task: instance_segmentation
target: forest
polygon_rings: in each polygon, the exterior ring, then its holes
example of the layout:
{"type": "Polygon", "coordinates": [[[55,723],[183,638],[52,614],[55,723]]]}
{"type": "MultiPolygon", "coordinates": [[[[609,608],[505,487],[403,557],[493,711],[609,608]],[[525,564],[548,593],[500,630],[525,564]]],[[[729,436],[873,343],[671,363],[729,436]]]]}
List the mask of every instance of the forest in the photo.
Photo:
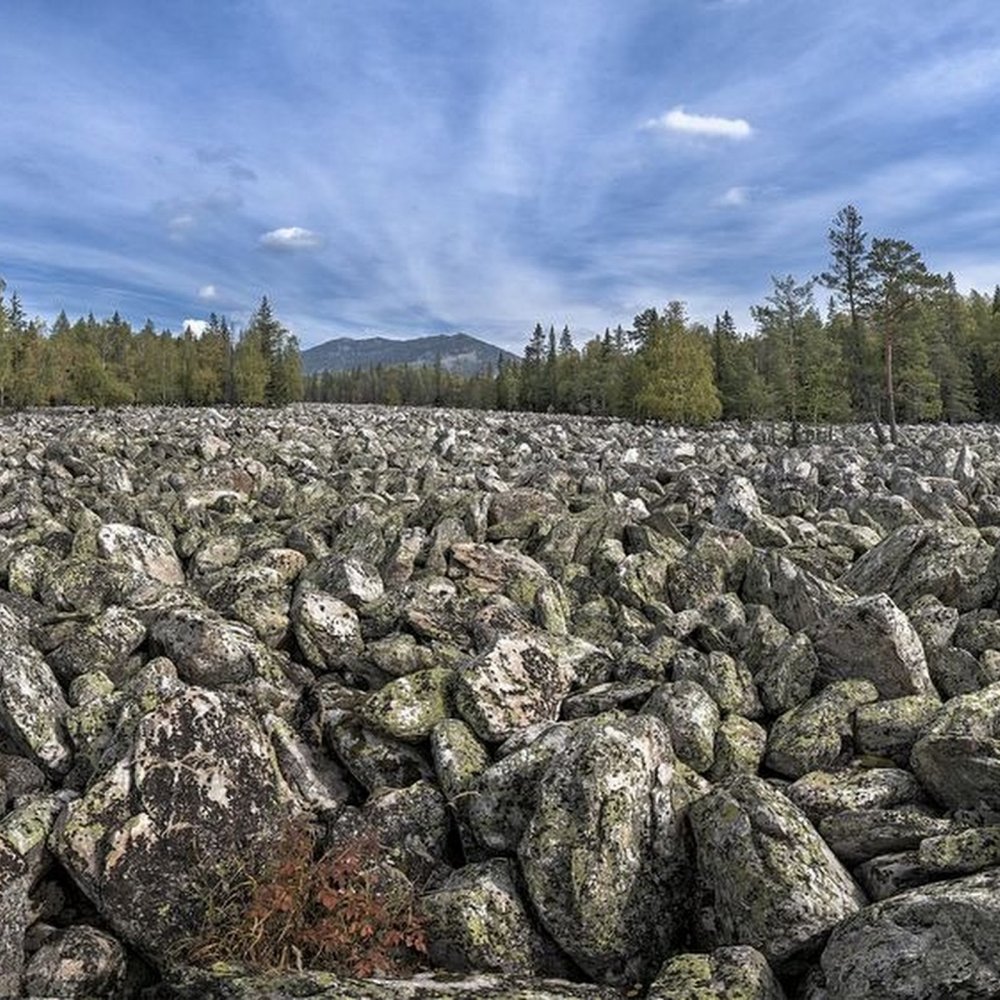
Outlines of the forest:
{"type": "Polygon", "coordinates": [[[894,237],[868,238],[860,212],[850,204],[837,213],[828,232],[828,269],[814,277],[773,276],[771,294],[750,310],[756,329],[740,332],[728,312],[720,313],[711,328],[688,318],[682,301],[640,312],[627,330],[620,325],[578,346],[569,327],[534,325],[518,363],[503,362],[472,377],[455,375],[440,366],[390,366],[303,375],[298,345],[264,298],[244,329],[237,332],[213,313],[203,334],[157,332],[150,321],[137,333],[118,314],[99,322],[91,315],[71,324],[63,312],[50,328],[25,318],[16,295],[0,303],[0,407],[57,404],[113,405],[134,403],[279,405],[295,400],[447,406],[603,415],[698,425],[717,420],[781,420],[790,423],[793,441],[802,425],[866,420],[894,441],[899,422],[1000,420],[1000,286],[990,294],[958,292],[954,276],[933,274],[912,244],[894,237]]]}

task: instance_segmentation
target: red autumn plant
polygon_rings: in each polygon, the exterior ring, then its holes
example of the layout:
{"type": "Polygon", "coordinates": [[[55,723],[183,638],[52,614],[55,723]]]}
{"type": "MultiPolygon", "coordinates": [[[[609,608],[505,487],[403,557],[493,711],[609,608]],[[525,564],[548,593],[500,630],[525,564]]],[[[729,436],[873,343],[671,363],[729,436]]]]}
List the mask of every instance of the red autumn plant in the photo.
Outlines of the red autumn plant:
{"type": "Polygon", "coordinates": [[[362,977],[407,975],[421,968],[426,950],[425,928],[417,913],[416,888],[389,860],[374,835],[360,836],[316,858],[314,834],[302,823],[289,825],[266,859],[238,857],[216,867],[205,897],[204,916],[199,929],[183,947],[185,959],[201,966],[224,960],[259,969],[319,969],[362,977]]]}

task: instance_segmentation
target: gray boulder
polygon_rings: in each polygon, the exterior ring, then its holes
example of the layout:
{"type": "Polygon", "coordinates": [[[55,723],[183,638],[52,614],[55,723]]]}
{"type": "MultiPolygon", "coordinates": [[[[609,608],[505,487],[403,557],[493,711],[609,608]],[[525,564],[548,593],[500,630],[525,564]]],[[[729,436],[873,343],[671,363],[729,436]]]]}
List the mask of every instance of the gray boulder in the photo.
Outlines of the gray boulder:
{"type": "Polygon", "coordinates": [[[749,944],[761,951],[778,971],[791,967],[795,960],[816,952],[832,929],[862,908],[866,898],[797,806],[762,779],[743,775],[723,787],[718,787],[692,805],[689,813],[697,849],[699,876],[712,902],[715,924],[713,936],[715,945],[749,944]]]}
{"type": "Polygon", "coordinates": [[[1000,994],[1000,971],[994,958],[1000,950],[1000,871],[995,870],[957,880],[914,889],[867,907],[835,929],[821,957],[830,1000],[949,1000],[954,997],[987,1000],[1000,994]]]}
{"type": "Polygon", "coordinates": [[[904,614],[885,593],[857,598],[832,611],[817,633],[814,644],[819,664],[819,677],[825,682],[850,678],[866,678],[875,685],[881,698],[889,699],[911,695],[936,696],[920,639],[904,614]]]}
{"type": "Polygon", "coordinates": [[[709,954],[691,953],[674,956],[664,964],[646,995],[646,1000],[785,1000],[785,994],[764,956],[748,945],[717,948],[709,954]]]}
{"type": "Polygon", "coordinates": [[[683,815],[688,803],[701,792],[685,781],[674,759],[665,725],[654,717],[640,715],[624,720],[604,716],[578,723],[565,747],[553,757],[542,780],[538,804],[518,847],[518,855],[533,905],[551,936],[590,976],[603,981],[635,981],[655,970],[684,930],[692,865],[683,830],[683,815]]]}

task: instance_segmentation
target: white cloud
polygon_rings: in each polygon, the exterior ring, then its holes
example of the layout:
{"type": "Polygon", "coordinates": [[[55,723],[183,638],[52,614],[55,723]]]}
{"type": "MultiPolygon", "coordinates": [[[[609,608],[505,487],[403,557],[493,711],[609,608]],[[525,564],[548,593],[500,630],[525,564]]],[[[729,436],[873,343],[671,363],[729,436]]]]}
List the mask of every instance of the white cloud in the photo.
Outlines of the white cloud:
{"type": "Polygon", "coordinates": [[[677,106],[658,118],[651,119],[645,123],[645,128],[654,130],[673,131],[697,135],[740,140],[750,137],[753,131],[749,123],[743,119],[733,119],[716,116],[693,114],[684,111],[683,106],[677,106]]]}
{"type": "Polygon", "coordinates": [[[315,249],[322,246],[323,241],[320,235],[308,229],[296,226],[275,229],[263,234],[259,240],[259,244],[265,248],[275,250],[288,250],[315,249]]]}
{"type": "Polygon", "coordinates": [[[218,299],[218,292],[216,286],[213,284],[208,284],[199,288],[198,293],[198,298],[204,301],[212,301],[218,299]]]}
{"type": "Polygon", "coordinates": [[[205,331],[208,325],[207,321],[190,318],[182,320],[182,331],[190,328],[195,337],[200,337],[205,331]]]}
{"type": "Polygon", "coordinates": [[[749,188],[742,186],[732,186],[721,197],[718,202],[721,205],[727,207],[738,207],[746,205],[749,199],[749,188]]]}
{"type": "Polygon", "coordinates": [[[167,221],[167,229],[169,238],[174,241],[182,241],[185,237],[195,225],[195,219],[193,215],[186,213],[173,216],[167,221]]]}

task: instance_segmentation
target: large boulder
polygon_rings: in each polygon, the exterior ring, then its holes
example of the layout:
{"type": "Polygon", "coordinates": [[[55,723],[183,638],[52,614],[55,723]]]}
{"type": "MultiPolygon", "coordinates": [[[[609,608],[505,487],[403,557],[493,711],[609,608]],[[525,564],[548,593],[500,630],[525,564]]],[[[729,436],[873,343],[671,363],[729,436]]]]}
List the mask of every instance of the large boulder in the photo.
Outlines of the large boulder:
{"type": "Polygon", "coordinates": [[[711,904],[714,917],[713,943],[717,945],[749,944],[761,951],[778,971],[817,951],[830,931],[843,920],[857,912],[865,903],[864,895],[800,810],[786,797],[762,779],[750,775],[738,777],[724,787],[718,787],[692,805],[689,812],[697,849],[699,876],[711,904]]]}
{"type": "Polygon", "coordinates": [[[683,828],[683,811],[699,791],[683,776],[671,750],[669,734],[660,719],[642,715],[628,719],[606,716],[584,721],[575,728],[565,747],[554,755],[542,779],[538,804],[517,849],[532,903],[541,920],[556,942],[591,976],[599,980],[633,982],[651,974],[685,931],[693,867],[683,828]]]}
{"type": "Polygon", "coordinates": [[[840,579],[840,583],[860,594],[887,593],[900,607],[906,607],[924,595],[931,595],[963,611],[986,606],[996,593],[997,577],[993,563],[994,549],[975,528],[938,524],[933,525],[913,524],[900,527],[858,559],[840,579]]]}
{"type": "Polygon", "coordinates": [[[278,770],[267,737],[246,707],[238,699],[194,686],[168,698],[141,718],[126,753],[95,778],[83,796],[68,805],[58,821],[49,843],[62,864],[115,932],[153,957],[165,957],[198,915],[205,881],[224,877],[226,858],[274,835],[289,807],[292,798],[278,770]]]}
{"type": "Polygon", "coordinates": [[[913,889],[867,907],[835,929],[821,957],[830,1000],[945,1000],[959,996],[968,1000],[987,1000],[1000,994],[1000,971],[994,958],[1000,951],[1000,870],[996,869],[966,878],[913,889]]]}
{"type": "Polygon", "coordinates": [[[171,543],[165,539],[132,525],[116,523],[109,523],[101,526],[97,532],[96,538],[98,555],[113,564],[138,571],[159,582],[173,586],[183,586],[185,582],[184,569],[171,543]]]}
{"type": "Polygon", "coordinates": [[[974,809],[982,805],[992,809],[1000,809],[1000,683],[996,683],[977,692],[953,698],[944,705],[914,745],[910,757],[911,767],[923,785],[938,800],[949,809],[974,809]]]}
{"type": "Polygon", "coordinates": [[[866,678],[875,684],[881,698],[889,699],[913,695],[936,696],[919,636],[904,613],[898,608],[889,596],[883,593],[858,598],[833,610],[817,632],[814,645],[819,665],[819,676],[825,682],[850,678],[866,678]]]}

